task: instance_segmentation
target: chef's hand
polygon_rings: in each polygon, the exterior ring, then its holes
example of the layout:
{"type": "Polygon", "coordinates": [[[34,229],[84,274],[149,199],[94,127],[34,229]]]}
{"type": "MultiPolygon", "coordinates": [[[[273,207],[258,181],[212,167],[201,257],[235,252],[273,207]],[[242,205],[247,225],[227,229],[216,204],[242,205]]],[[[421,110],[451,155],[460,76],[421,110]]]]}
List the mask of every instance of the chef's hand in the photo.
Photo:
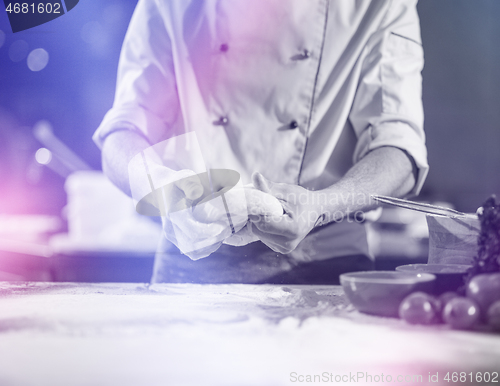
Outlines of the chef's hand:
{"type": "Polygon", "coordinates": [[[199,201],[208,194],[209,188],[203,185],[197,175],[193,171],[183,170],[176,175],[177,181],[169,186],[163,193],[166,213],[162,216],[162,220],[165,237],[175,245],[185,254],[194,260],[207,256],[219,248],[223,241],[232,231],[227,228],[226,221],[227,216],[224,208],[217,208],[210,202],[200,204],[199,201]]]}
{"type": "Polygon", "coordinates": [[[165,196],[167,209],[167,212],[185,209],[192,207],[195,202],[203,196],[204,188],[198,176],[192,170],[182,170],[175,173],[176,180],[165,196]]]}
{"type": "Polygon", "coordinates": [[[259,173],[255,173],[252,177],[253,183],[256,188],[266,193],[268,193],[279,199],[285,213],[281,216],[249,215],[253,231],[260,239],[264,243],[274,251],[285,254],[292,252],[304,238],[314,227],[321,215],[321,208],[318,204],[316,199],[315,192],[307,190],[297,185],[281,183],[275,183],[268,180],[259,173]]]}

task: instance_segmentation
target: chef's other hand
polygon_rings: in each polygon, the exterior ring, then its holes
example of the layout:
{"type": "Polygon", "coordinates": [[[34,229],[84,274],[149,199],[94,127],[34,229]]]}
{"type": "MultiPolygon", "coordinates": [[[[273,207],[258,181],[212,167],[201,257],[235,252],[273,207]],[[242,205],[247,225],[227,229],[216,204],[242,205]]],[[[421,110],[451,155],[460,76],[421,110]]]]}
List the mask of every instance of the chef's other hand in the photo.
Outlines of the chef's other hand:
{"type": "Polygon", "coordinates": [[[292,252],[303,239],[314,227],[320,215],[319,206],[316,202],[314,192],[305,189],[297,185],[281,183],[275,183],[268,180],[259,173],[254,173],[252,177],[253,183],[256,188],[264,192],[275,196],[281,203],[285,213],[281,216],[250,215],[249,218],[252,223],[253,232],[259,237],[261,241],[274,251],[285,254],[292,252]]]}

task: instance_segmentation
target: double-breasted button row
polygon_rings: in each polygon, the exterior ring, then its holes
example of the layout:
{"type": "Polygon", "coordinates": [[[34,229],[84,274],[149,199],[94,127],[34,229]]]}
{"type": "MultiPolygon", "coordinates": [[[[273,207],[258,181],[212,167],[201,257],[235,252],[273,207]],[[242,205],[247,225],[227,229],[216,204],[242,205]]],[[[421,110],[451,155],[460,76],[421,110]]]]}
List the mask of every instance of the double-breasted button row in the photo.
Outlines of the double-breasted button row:
{"type": "MultiPolygon", "coordinates": [[[[294,60],[303,60],[307,59],[311,56],[311,52],[309,50],[305,49],[303,51],[299,53],[292,56],[291,59],[294,60]]],[[[229,49],[229,45],[226,43],[222,43],[219,48],[220,51],[223,52],[227,52],[229,49]]]]}
{"type": "MultiPolygon", "coordinates": [[[[306,49],[305,49],[300,53],[295,55],[290,59],[297,60],[295,61],[308,59],[311,55],[310,51],[306,49]]],[[[227,126],[229,122],[229,120],[226,116],[222,116],[218,119],[214,121],[213,120],[213,125],[220,126],[227,126]]],[[[218,49],[222,52],[226,52],[230,49],[227,43],[222,43],[218,49]]],[[[300,126],[296,120],[292,120],[289,124],[289,128],[292,129],[296,129],[300,126]]]]}
{"type": "MultiPolygon", "coordinates": [[[[221,116],[216,120],[212,122],[214,124],[212,125],[221,126],[227,126],[229,123],[229,119],[225,116],[221,116]]],[[[288,127],[291,129],[295,129],[299,127],[299,125],[297,121],[296,120],[292,120],[289,124],[288,127]]]]}

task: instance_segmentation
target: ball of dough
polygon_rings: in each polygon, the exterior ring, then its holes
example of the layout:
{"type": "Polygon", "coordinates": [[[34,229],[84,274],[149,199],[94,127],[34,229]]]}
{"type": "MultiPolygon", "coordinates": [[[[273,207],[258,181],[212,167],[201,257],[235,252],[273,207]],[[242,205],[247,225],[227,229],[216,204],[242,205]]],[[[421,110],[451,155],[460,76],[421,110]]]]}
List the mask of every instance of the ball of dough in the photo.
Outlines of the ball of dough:
{"type": "MultiPolygon", "coordinates": [[[[240,217],[244,217],[246,223],[247,215],[282,216],[284,212],[280,201],[275,197],[270,194],[261,191],[255,188],[251,184],[240,187],[235,187],[228,189],[224,192],[227,205],[234,222],[240,217]]],[[[227,217],[226,210],[220,195],[222,191],[213,198],[213,195],[209,195],[194,207],[193,214],[196,220],[205,223],[209,223],[221,221],[226,221],[227,217]]],[[[243,222],[238,230],[245,224],[243,222]]]]}
{"type": "Polygon", "coordinates": [[[247,203],[248,215],[282,216],[284,212],[281,204],[279,200],[275,197],[270,194],[261,191],[255,188],[251,184],[244,187],[245,191],[245,195],[247,203]]]}

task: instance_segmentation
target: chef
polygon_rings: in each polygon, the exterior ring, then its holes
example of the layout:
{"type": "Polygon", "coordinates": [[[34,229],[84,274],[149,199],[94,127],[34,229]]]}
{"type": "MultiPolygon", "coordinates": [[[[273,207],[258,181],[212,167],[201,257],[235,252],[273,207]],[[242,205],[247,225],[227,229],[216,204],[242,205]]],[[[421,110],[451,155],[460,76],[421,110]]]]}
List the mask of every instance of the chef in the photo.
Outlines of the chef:
{"type": "MultiPolygon", "coordinates": [[[[336,283],[340,273],[373,268],[364,225],[364,213],[375,207],[369,195],[376,194],[400,197],[418,194],[428,171],[421,96],[421,75],[423,56],[416,0],[170,0],[139,0],[128,29],[120,57],[115,102],[93,137],[103,154],[103,170],[118,187],[130,195],[129,164],[133,158],[154,144],[189,133],[195,134],[208,168],[236,170],[242,182],[279,199],[283,209],[283,216],[249,215],[250,230],[257,241],[241,246],[224,244],[190,257],[210,256],[195,261],[180,253],[174,244],[165,239],[156,258],[153,281],[231,282],[254,283],[336,283]]],[[[176,199],[196,201],[204,190],[189,180],[186,184],[177,186],[176,199]]],[[[168,218],[162,221],[166,234],[172,226],[168,218]]],[[[194,224],[188,237],[199,237],[194,224]]]]}

